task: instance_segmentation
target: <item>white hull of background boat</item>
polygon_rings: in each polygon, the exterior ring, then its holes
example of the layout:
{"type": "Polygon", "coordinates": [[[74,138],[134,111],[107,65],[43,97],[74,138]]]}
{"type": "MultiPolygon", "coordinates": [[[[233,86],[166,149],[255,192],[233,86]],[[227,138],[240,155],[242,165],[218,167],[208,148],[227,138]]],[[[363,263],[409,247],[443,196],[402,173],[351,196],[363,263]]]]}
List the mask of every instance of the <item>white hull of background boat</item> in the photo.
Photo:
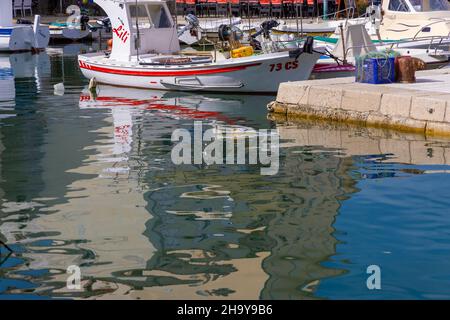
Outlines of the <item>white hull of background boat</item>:
{"type": "Polygon", "coordinates": [[[290,58],[288,51],[270,54],[225,60],[215,63],[214,62],[194,65],[177,65],[169,66],[165,65],[157,66],[141,65],[136,62],[115,62],[105,58],[103,53],[82,55],[79,56],[79,65],[84,76],[90,79],[95,78],[97,82],[119,86],[153,89],[191,91],[236,92],[276,92],[280,83],[290,81],[307,80],[320,54],[316,53],[310,54],[304,53],[297,60],[290,58]]]}
{"type": "Polygon", "coordinates": [[[43,26],[39,26],[36,34],[34,31],[32,25],[15,25],[17,26],[5,27],[0,27],[0,52],[10,52],[38,50],[42,50],[46,48],[48,44],[49,40],[49,32],[47,27],[43,26]]]}
{"type": "MultiPolygon", "coordinates": [[[[280,25],[273,30],[277,32],[288,33],[295,33],[303,31],[304,34],[327,34],[334,33],[340,25],[345,25],[349,20],[341,19],[343,20],[323,20],[319,22],[309,21],[297,21],[281,21],[280,25]]],[[[351,19],[352,23],[358,24],[367,22],[367,18],[354,18],[356,19],[351,19]]]]}
{"type": "Polygon", "coordinates": [[[79,41],[84,39],[90,36],[90,30],[86,29],[87,30],[82,30],[78,28],[73,28],[64,27],[60,28],[52,28],[50,29],[50,33],[51,41],[79,41]]]}
{"type": "Polygon", "coordinates": [[[34,19],[34,24],[17,24],[13,23],[12,10],[12,0],[0,0],[0,52],[8,52],[23,51],[40,50],[44,49],[48,46],[49,40],[49,31],[47,26],[40,25],[40,16],[36,15],[34,19]]]}

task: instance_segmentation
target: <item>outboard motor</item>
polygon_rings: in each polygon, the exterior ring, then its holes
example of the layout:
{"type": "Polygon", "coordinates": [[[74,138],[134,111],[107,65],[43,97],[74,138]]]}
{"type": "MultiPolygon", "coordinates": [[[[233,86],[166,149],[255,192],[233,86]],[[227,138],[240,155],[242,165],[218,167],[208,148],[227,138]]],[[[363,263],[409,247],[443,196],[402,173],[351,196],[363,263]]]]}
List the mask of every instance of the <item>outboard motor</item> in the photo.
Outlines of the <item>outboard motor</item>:
{"type": "Polygon", "coordinates": [[[88,26],[89,20],[90,20],[88,16],[84,15],[83,14],[80,18],[80,26],[82,31],[86,30],[89,25],[88,26]]]}
{"type": "Polygon", "coordinates": [[[110,32],[112,28],[110,20],[108,16],[107,18],[100,19],[95,22],[104,29],[105,29],[106,32],[110,32]]]}
{"type": "Polygon", "coordinates": [[[187,25],[183,26],[178,32],[178,36],[180,36],[185,32],[189,30],[191,31],[197,29],[199,26],[199,22],[198,18],[194,15],[192,14],[188,14],[185,18],[187,25]]]}
{"type": "Polygon", "coordinates": [[[266,20],[268,21],[264,21],[260,26],[260,30],[250,36],[254,39],[260,35],[263,34],[263,37],[267,39],[271,38],[270,37],[270,31],[274,28],[278,26],[279,26],[279,22],[275,20],[266,20]]]}
{"type": "Polygon", "coordinates": [[[301,54],[305,53],[312,54],[314,51],[313,46],[314,42],[314,38],[312,36],[308,36],[305,41],[303,47],[304,48],[301,48],[289,51],[289,57],[294,59],[297,60],[301,54]]]}
{"type": "Polygon", "coordinates": [[[28,25],[32,25],[33,23],[32,21],[25,19],[19,18],[18,20],[17,18],[16,24],[28,25]]]}
{"type": "Polygon", "coordinates": [[[258,36],[263,35],[263,39],[270,40],[270,32],[271,30],[279,25],[279,22],[275,20],[266,20],[268,21],[264,21],[260,26],[260,29],[255,33],[251,35],[249,40],[250,44],[254,49],[259,51],[264,49],[262,44],[261,43],[261,42],[256,39],[258,36]]]}
{"type": "Polygon", "coordinates": [[[219,26],[218,30],[218,34],[219,40],[223,42],[228,41],[239,41],[243,39],[243,32],[239,28],[235,26],[231,26],[223,24],[219,26]]]}
{"type": "Polygon", "coordinates": [[[199,27],[199,22],[198,18],[194,15],[192,14],[188,14],[185,18],[186,22],[188,22],[188,24],[195,28],[199,27]]]}

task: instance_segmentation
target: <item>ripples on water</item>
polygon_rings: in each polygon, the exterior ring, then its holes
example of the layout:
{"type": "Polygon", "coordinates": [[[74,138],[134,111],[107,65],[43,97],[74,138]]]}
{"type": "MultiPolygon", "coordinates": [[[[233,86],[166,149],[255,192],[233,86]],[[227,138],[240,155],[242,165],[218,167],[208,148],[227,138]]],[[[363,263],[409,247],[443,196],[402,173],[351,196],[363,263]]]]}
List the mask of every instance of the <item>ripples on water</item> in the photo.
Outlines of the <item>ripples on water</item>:
{"type": "Polygon", "coordinates": [[[0,205],[0,239],[8,242],[15,253],[9,257],[2,247],[0,263],[0,292],[1,298],[178,298],[334,299],[339,298],[450,298],[450,269],[448,257],[450,253],[449,179],[450,143],[419,136],[306,122],[292,125],[276,119],[267,120],[265,105],[274,97],[258,96],[227,96],[146,91],[100,86],[97,99],[90,97],[76,63],[76,47],[67,47],[63,58],[61,49],[37,56],[26,54],[0,57],[0,205]],[[261,176],[257,165],[174,166],[170,159],[172,131],[177,128],[193,129],[193,120],[202,120],[205,127],[278,128],[282,144],[279,173],[274,176],[261,176]],[[83,291],[71,291],[66,288],[66,268],[73,263],[82,267],[83,291]],[[366,267],[373,264],[380,265],[382,272],[382,290],[375,292],[366,288],[366,267]],[[66,88],[64,96],[54,95],[53,84],[64,82],[66,88]]]}

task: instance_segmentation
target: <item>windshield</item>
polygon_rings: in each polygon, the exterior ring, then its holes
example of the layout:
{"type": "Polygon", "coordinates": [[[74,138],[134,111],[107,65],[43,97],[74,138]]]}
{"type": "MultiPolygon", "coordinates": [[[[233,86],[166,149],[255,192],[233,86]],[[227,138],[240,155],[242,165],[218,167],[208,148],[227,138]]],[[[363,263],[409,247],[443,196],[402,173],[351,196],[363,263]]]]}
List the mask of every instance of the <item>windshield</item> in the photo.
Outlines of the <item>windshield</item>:
{"type": "Polygon", "coordinates": [[[411,4],[415,11],[419,12],[440,11],[445,11],[449,10],[449,4],[447,0],[410,0],[411,4]]]}

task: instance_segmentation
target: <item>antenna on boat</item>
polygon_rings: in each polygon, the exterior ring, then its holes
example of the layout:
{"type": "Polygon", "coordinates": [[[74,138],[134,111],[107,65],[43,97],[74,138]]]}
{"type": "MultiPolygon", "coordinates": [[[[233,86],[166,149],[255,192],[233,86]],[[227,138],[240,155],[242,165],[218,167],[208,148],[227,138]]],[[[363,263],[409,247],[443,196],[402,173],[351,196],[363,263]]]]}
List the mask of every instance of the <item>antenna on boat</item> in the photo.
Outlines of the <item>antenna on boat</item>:
{"type": "Polygon", "coordinates": [[[135,46],[137,55],[137,59],[139,62],[139,56],[140,38],[140,33],[138,19],[138,2],[139,1],[135,0],[135,12],[136,18],[135,16],[136,22],[136,32],[137,30],[135,37],[135,46]]]}
{"type": "Polygon", "coordinates": [[[232,10],[231,1],[228,1],[227,3],[228,7],[229,21],[231,27],[232,24],[232,19],[233,15],[232,14],[232,10]]]}
{"type": "Polygon", "coordinates": [[[251,26],[251,22],[250,7],[250,3],[251,2],[247,1],[247,9],[248,21],[249,25],[248,23],[249,28],[248,31],[250,34],[251,26]]]}

